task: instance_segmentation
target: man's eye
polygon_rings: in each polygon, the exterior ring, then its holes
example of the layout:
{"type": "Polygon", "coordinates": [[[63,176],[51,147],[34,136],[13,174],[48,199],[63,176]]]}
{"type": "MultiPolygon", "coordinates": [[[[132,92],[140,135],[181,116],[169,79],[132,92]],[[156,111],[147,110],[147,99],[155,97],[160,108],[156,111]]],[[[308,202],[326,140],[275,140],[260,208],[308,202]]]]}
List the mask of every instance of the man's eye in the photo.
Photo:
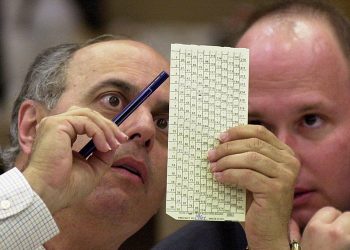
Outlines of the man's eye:
{"type": "Polygon", "coordinates": [[[104,96],[103,95],[101,102],[108,107],[114,107],[112,108],[120,107],[122,104],[122,97],[120,95],[114,94],[108,94],[104,96]]]}
{"type": "Polygon", "coordinates": [[[304,116],[302,121],[304,126],[308,127],[317,128],[321,126],[322,124],[322,118],[321,120],[320,116],[313,114],[309,114],[311,115],[306,115],[304,116]]]}
{"type": "Polygon", "coordinates": [[[118,97],[116,96],[110,96],[108,101],[110,101],[108,102],[112,105],[110,106],[118,106],[120,103],[120,101],[118,97]]]}
{"type": "Polygon", "coordinates": [[[168,119],[164,118],[159,118],[155,119],[155,122],[156,126],[162,130],[166,130],[167,132],[168,128],[168,119]]]}

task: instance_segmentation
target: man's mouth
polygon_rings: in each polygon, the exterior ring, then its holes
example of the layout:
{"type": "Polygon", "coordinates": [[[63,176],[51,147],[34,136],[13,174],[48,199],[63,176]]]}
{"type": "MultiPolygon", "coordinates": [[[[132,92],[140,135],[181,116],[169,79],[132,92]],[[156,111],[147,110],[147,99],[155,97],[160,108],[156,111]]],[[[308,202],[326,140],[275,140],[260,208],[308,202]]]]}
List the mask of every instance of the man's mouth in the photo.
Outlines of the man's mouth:
{"type": "Polygon", "coordinates": [[[139,171],[133,167],[128,165],[120,165],[118,166],[114,166],[117,168],[122,168],[130,172],[131,173],[136,175],[140,177],[141,179],[142,177],[139,171]]]}
{"type": "Polygon", "coordinates": [[[297,206],[302,205],[306,203],[310,200],[311,196],[314,192],[315,191],[305,189],[297,188],[295,189],[294,198],[294,206],[297,206]]]}
{"type": "Polygon", "coordinates": [[[120,159],[113,164],[112,168],[125,170],[126,171],[139,179],[144,183],[146,182],[147,178],[147,170],[148,170],[145,164],[141,161],[139,161],[135,159],[132,157],[125,157],[120,159]]]}
{"type": "Polygon", "coordinates": [[[294,199],[298,198],[308,193],[309,192],[297,192],[299,193],[294,193],[294,199]]]}

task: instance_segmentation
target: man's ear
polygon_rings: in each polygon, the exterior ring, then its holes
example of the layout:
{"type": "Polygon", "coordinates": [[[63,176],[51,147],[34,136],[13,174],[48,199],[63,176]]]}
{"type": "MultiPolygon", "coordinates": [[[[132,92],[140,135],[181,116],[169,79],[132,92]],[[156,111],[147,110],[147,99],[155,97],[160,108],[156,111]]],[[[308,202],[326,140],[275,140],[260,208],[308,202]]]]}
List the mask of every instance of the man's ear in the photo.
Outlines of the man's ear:
{"type": "Polygon", "coordinates": [[[47,115],[47,111],[42,104],[32,100],[25,100],[21,105],[19,109],[18,118],[18,138],[21,149],[25,154],[30,155],[31,151],[36,134],[36,126],[41,120],[43,118],[47,115]]]}

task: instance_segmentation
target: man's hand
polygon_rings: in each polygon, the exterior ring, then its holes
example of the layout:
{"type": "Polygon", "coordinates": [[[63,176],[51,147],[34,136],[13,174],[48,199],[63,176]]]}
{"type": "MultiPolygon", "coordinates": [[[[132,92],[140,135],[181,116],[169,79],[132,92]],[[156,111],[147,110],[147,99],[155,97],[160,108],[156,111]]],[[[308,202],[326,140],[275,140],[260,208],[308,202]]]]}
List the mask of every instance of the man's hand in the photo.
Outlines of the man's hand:
{"type": "Polygon", "coordinates": [[[45,117],[36,127],[36,137],[32,149],[28,163],[23,173],[34,190],[44,201],[52,214],[61,209],[66,207],[88,195],[96,186],[104,174],[112,164],[115,152],[119,145],[127,140],[127,136],[111,121],[107,119],[97,112],[87,108],[82,108],[72,107],[67,112],[52,116],[45,117]],[[92,138],[97,150],[87,160],[80,156],[79,153],[72,150],[72,146],[78,135],[84,134],[92,138]]]}
{"type": "Polygon", "coordinates": [[[290,236],[291,240],[295,240],[300,241],[302,249],[311,250],[350,250],[350,212],[342,212],[332,207],[324,207],[316,212],[310,220],[304,230],[303,234],[300,236],[300,230],[296,222],[293,219],[290,223],[290,236]]]}
{"type": "Polygon", "coordinates": [[[248,197],[248,209],[245,224],[245,230],[250,249],[280,249],[289,249],[288,230],[288,224],[291,213],[295,181],[300,167],[299,162],[290,148],[279,140],[275,135],[262,126],[252,125],[233,127],[219,137],[221,144],[215,149],[209,152],[208,158],[211,163],[211,169],[217,181],[230,185],[237,185],[246,189],[251,192],[248,197]]]}

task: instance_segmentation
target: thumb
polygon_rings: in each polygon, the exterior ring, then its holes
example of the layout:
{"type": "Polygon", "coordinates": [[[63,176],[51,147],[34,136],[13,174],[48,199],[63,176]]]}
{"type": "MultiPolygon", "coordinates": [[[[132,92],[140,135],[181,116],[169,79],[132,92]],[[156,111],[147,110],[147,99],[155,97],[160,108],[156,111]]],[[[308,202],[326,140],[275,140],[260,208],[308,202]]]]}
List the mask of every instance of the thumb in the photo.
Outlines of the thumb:
{"type": "Polygon", "coordinates": [[[114,158],[116,150],[111,150],[107,152],[101,152],[97,151],[92,154],[88,159],[88,161],[89,165],[93,168],[97,177],[100,178],[104,175],[106,171],[110,168],[113,163],[114,158]]]}
{"type": "Polygon", "coordinates": [[[253,196],[252,191],[251,193],[248,189],[247,191],[246,200],[246,213],[247,213],[253,201],[253,196]]]}
{"type": "Polygon", "coordinates": [[[290,222],[289,223],[289,234],[290,242],[295,241],[296,241],[300,242],[301,236],[300,228],[299,227],[297,223],[294,219],[291,218],[290,222]]]}

